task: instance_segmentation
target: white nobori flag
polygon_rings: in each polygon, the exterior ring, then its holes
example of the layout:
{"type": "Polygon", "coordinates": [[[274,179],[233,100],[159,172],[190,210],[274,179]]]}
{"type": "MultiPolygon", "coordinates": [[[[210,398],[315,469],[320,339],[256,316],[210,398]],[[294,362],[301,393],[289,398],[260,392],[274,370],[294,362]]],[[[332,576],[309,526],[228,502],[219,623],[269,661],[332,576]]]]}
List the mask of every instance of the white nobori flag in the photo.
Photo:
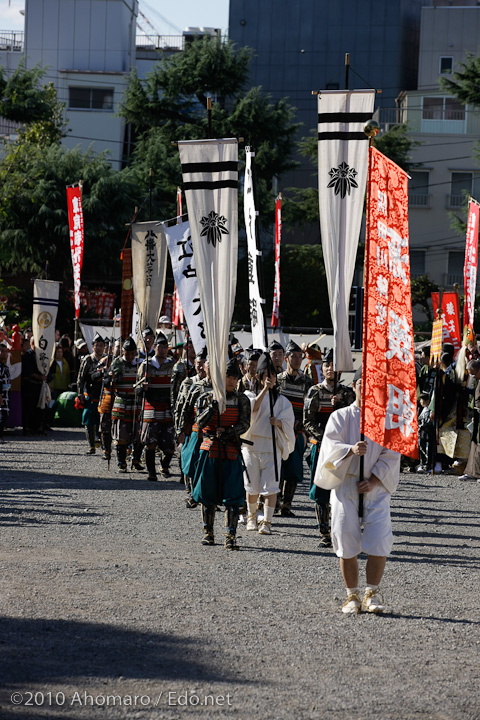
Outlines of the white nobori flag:
{"type": "Polygon", "coordinates": [[[218,139],[202,141],[178,141],[180,158],[198,281],[200,299],[203,315],[211,378],[215,397],[219,405],[219,411],[224,412],[226,405],[225,380],[230,326],[233,313],[236,287],[238,235],[238,211],[237,206],[238,184],[238,143],[236,139],[218,139]]]}
{"type": "Polygon", "coordinates": [[[254,155],[247,146],[245,152],[246,161],[245,168],[244,195],[244,214],[247,239],[249,296],[252,338],[253,347],[259,349],[266,350],[267,346],[265,332],[264,312],[263,305],[266,301],[261,296],[259,283],[257,259],[262,253],[257,249],[256,234],[256,214],[252,170],[252,159],[254,155]]]}
{"type": "Polygon", "coordinates": [[[201,306],[195,261],[189,223],[187,222],[168,227],[165,223],[162,226],[171,260],[174,279],[189,332],[195,350],[198,354],[206,344],[203,316],[201,306]]]}
{"type": "Polygon", "coordinates": [[[155,331],[157,326],[164,295],[167,259],[167,248],[165,238],[161,230],[161,224],[157,222],[132,223],[132,253],[133,285],[135,301],[141,321],[141,331],[148,325],[155,331]]]}
{"type": "Polygon", "coordinates": [[[320,227],[331,314],[334,331],[334,366],[336,370],[345,371],[353,370],[353,364],[348,326],[348,307],[360,231],[368,169],[368,139],[363,130],[365,123],[373,116],[375,90],[350,91],[322,91],[318,97],[318,167],[320,227]]]}
{"type": "MultiPolygon", "coordinates": [[[[55,354],[55,327],[58,308],[60,282],[35,279],[34,283],[32,325],[35,347],[37,369],[41,375],[47,376],[55,354]]],[[[45,380],[42,385],[38,407],[44,408],[50,398],[49,389],[45,380]]]]}

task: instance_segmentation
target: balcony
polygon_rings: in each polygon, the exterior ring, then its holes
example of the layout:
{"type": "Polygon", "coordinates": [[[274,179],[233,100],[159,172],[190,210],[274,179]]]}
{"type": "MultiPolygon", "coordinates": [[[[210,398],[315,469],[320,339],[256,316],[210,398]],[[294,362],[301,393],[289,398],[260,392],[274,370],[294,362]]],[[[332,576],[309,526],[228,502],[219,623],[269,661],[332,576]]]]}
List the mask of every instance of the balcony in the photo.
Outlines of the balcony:
{"type": "Polygon", "coordinates": [[[24,52],[24,31],[0,31],[0,51],[15,52],[24,52]]]}
{"type": "Polygon", "coordinates": [[[444,276],[444,286],[453,286],[457,284],[463,287],[464,279],[463,273],[461,274],[446,273],[444,276]]]}
{"type": "Polygon", "coordinates": [[[409,193],[408,199],[408,203],[410,208],[430,208],[431,195],[429,194],[409,193]]]}
{"type": "Polygon", "coordinates": [[[466,209],[467,199],[465,194],[457,194],[453,195],[446,195],[446,205],[447,209],[451,209],[455,210],[466,209]]]}
{"type": "Polygon", "coordinates": [[[183,35],[166,36],[154,35],[136,35],[136,50],[143,53],[163,51],[164,52],[178,52],[184,49],[185,39],[183,35]]]}
{"type": "Polygon", "coordinates": [[[10,140],[13,136],[17,136],[24,126],[20,123],[14,122],[0,117],[0,137],[5,139],[10,138],[10,140]]]}

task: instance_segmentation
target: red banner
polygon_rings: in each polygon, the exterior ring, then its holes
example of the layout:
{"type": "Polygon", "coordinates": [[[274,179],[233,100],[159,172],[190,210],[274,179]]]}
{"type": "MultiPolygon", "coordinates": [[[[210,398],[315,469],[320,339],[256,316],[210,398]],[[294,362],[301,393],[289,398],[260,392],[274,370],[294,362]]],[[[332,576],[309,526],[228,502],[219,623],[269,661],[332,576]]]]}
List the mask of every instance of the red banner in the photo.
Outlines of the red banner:
{"type": "Polygon", "coordinates": [[[464,325],[469,325],[473,330],[476,285],[478,258],[478,244],[479,216],[480,206],[471,198],[469,202],[469,211],[467,224],[464,272],[465,308],[464,325]]]}
{"type": "Polygon", "coordinates": [[[82,191],[80,186],[74,187],[67,187],[67,201],[69,225],[71,254],[73,269],[75,317],[79,319],[80,313],[80,302],[81,272],[83,261],[84,239],[84,228],[82,204],[82,191]]]}
{"type": "Polygon", "coordinates": [[[280,313],[280,257],[281,235],[282,220],[281,217],[281,206],[282,198],[280,193],[276,201],[275,210],[275,272],[274,293],[271,323],[271,327],[274,328],[279,327],[280,313]]]}
{"type": "Polygon", "coordinates": [[[183,213],[182,204],[182,192],[180,187],[177,187],[177,225],[180,221],[180,219],[183,213]]]}
{"type": "Polygon", "coordinates": [[[418,434],[416,400],[416,378],[414,357],[408,231],[408,175],[400,168],[372,146],[370,150],[370,166],[368,192],[364,325],[362,401],[362,432],[370,439],[387,448],[412,457],[418,457],[418,434]]]}
{"type": "Polygon", "coordinates": [[[179,327],[184,324],[184,319],[183,310],[177,288],[175,287],[173,299],[173,316],[172,323],[175,327],[179,327]]]}
{"type": "MultiPolygon", "coordinates": [[[[454,345],[456,355],[462,344],[462,335],[460,331],[460,306],[458,294],[453,291],[451,292],[444,292],[442,297],[441,318],[443,321],[443,341],[454,345]]],[[[439,293],[436,292],[431,294],[434,314],[434,318],[438,318],[437,311],[439,307],[439,293]]]]}

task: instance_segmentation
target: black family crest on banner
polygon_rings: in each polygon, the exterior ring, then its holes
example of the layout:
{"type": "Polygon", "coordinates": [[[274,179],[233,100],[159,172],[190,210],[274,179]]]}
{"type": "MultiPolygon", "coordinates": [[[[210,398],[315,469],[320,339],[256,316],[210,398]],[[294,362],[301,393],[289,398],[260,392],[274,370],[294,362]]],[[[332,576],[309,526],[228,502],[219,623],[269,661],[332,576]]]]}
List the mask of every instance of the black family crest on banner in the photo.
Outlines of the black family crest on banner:
{"type": "Polygon", "coordinates": [[[350,194],[352,188],[358,188],[358,185],[355,179],[358,173],[354,168],[350,168],[347,163],[343,162],[336,168],[332,168],[329,172],[331,179],[327,186],[329,188],[334,187],[335,196],[339,194],[342,199],[345,198],[346,194],[350,194]]]}
{"type": "Polygon", "coordinates": [[[227,218],[219,214],[212,210],[208,215],[201,218],[200,222],[203,228],[199,236],[207,238],[207,243],[211,244],[215,249],[217,243],[220,243],[222,239],[222,235],[228,235],[229,233],[226,227],[227,218]]]}

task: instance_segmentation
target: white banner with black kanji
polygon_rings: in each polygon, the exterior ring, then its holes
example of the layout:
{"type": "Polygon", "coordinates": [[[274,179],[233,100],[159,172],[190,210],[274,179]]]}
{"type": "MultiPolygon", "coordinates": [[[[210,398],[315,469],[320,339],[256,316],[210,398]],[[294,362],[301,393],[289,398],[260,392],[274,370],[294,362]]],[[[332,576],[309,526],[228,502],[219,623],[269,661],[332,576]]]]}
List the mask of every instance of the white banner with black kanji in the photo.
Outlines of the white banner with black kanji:
{"type": "Polygon", "coordinates": [[[157,221],[132,224],[132,261],[134,297],[138,313],[141,318],[141,331],[148,325],[155,331],[157,326],[164,295],[167,259],[167,248],[165,238],[161,230],[161,224],[157,221]]]}
{"type": "Polygon", "coordinates": [[[236,139],[219,139],[200,141],[178,141],[184,189],[186,199],[198,280],[200,299],[203,315],[211,378],[215,397],[219,404],[219,409],[222,413],[226,406],[225,382],[229,334],[234,307],[236,285],[238,241],[238,143],[236,139]]]}
{"type": "Polygon", "coordinates": [[[249,295],[252,341],[254,348],[266,350],[267,346],[265,332],[264,311],[263,307],[265,300],[261,296],[259,282],[258,263],[262,252],[257,249],[256,232],[256,216],[252,164],[252,160],[255,154],[246,146],[245,151],[244,208],[244,213],[247,241],[248,278],[249,286],[249,295]]]}
{"type": "Polygon", "coordinates": [[[367,121],[372,118],[376,90],[350,91],[322,91],[318,96],[318,168],[320,227],[331,314],[334,332],[334,368],[339,371],[353,370],[353,363],[348,325],[349,302],[361,225],[368,168],[368,139],[363,130],[367,121]]]}
{"type": "Polygon", "coordinates": [[[195,350],[198,354],[206,344],[203,316],[201,306],[193,246],[189,222],[183,222],[169,227],[164,224],[162,226],[171,260],[174,279],[184,316],[195,350]]]}

